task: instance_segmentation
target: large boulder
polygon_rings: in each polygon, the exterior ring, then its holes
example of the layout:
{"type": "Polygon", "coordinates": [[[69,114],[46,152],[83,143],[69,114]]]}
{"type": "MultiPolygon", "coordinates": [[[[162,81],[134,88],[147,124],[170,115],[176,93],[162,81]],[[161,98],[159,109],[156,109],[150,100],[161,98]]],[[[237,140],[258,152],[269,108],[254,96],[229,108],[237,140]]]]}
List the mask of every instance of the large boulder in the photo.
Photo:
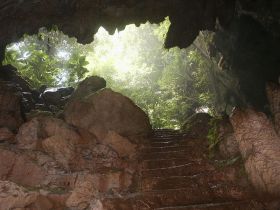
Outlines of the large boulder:
{"type": "Polygon", "coordinates": [[[22,96],[18,88],[12,83],[0,81],[0,127],[6,127],[10,129],[11,130],[17,130],[19,126],[23,123],[23,120],[21,112],[21,102],[22,96]]]}
{"type": "Polygon", "coordinates": [[[191,137],[196,138],[206,138],[210,128],[211,127],[210,124],[209,124],[212,118],[209,114],[205,113],[197,113],[188,118],[182,127],[182,129],[185,133],[191,137]]]}
{"type": "Polygon", "coordinates": [[[258,190],[262,192],[266,192],[274,194],[279,195],[280,191],[280,139],[275,130],[273,125],[264,113],[258,112],[254,110],[250,109],[242,110],[237,108],[231,118],[231,122],[233,126],[236,139],[239,145],[240,151],[245,163],[245,168],[249,178],[252,183],[258,190]]]}
{"type": "Polygon", "coordinates": [[[74,92],[71,97],[71,100],[77,99],[81,99],[97,91],[106,87],[106,83],[105,79],[102,78],[97,76],[90,76],[92,77],[87,77],[86,79],[81,82],[80,82],[78,86],[74,92]]]}
{"type": "Polygon", "coordinates": [[[115,92],[110,89],[103,89],[99,91],[79,100],[74,100],[67,104],[65,110],[64,115],[66,122],[77,127],[85,129],[94,134],[101,140],[106,136],[108,131],[114,131],[123,136],[127,136],[144,135],[150,133],[151,129],[148,116],[137,106],[133,102],[133,101],[119,93],[115,92]]]}

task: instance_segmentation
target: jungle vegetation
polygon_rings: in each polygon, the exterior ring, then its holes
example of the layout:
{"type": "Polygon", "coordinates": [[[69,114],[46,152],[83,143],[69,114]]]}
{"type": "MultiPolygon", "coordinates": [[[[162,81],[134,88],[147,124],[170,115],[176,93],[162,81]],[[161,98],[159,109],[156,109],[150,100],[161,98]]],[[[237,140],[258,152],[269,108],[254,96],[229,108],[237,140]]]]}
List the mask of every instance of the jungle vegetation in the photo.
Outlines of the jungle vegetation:
{"type": "Polygon", "coordinates": [[[109,87],[129,97],[149,115],[154,128],[179,128],[189,116],[198,111],[207,111],[213,114],[217,113],[219,107],[225,107],[226,103],[220,100],[225,93],[226,88],[218,88],[224,92],[220,93],[217,89],[218,84],[217,75],[227,78],[218,68],[218,58],[210,58],[208,51],[207,43],[211,41],[212,33],[203,31],[193,45],[186,49],[173,48],[168,50],[164,48],[164,41],[171,22],[167,19],[158,25],[147,23],[139,26],[129,25],[122,31],[117,31],[111,36],[102,26],[94,38],[94,42],[88,45],[78,44],[75,38],[70,38],[54,27],[50,30],[43,28],[35,35],[25,35],[19,42],[10,44],[6,49],[4,64],[10,64],[16,67],[21,75],[35,88],[45,85],[50,87],[67,86],[74,86],[87,76],[96,75],[105,78],[109,87]]]}

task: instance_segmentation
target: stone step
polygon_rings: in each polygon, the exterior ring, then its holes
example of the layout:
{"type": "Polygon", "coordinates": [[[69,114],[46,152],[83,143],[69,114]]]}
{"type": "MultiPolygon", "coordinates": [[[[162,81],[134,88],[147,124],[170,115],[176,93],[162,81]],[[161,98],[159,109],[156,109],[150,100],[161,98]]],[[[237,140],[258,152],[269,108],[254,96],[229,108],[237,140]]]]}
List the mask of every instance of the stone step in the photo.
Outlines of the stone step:
{"type": "Polygon", "coordinates": [[[159,147],[170,146],[181,145],[181,142],[179,141],[167,141],[163,142],[152,142],[151,141],[150,146],[155,147],[159,147]]]}
{"type": "Polygon", "coordinates": [[[143,191],[159,190],[176,189],[181,188],[194,187],[205,188],[205,190],[210,189],[214,186],[230,184],[232,181],[229,176],[225,173],[213,171],[213,172],[206,173],[202,173],[188,176],[180,176],[158,177],[150,177],[142,178],[141,185],[142,192],[143,191]]]}
{"type": "Polygon", "coordinates": [[[143,153],[142,156],[143,160],[156,160],[164,158],[165,159],[175,159],[191,157],[197,157],[198,154],[197,151],[193,150],[190,148],[188,149],[184,149],[175,151],[159,152],[147,153],[143,153]]]}
{"type": "Polygon", "coordinates": [[[203,173],[207,173],[215,170],[215,167],[209,164],[199,164],[191,162],[190,163],[174,166],[166,167],[162,168],[148,169],[144,169],[141,171],[141,175],[143,178],[148,177],[159,177],[178,176],[189,176],[198,174],[203,173]]]}
{"type": "Polygon", "coordinates": [[[154,138],[156,137],[151,138],[151,142],[157,142],[172,141],[179,141],[183,138],[179,137],[169,136],[171,137],[162,137],[154,138]]]}
{"type": "Polygon", "coordinates": [[[184,206],[177,206],[169,207],[157,208],[153,210],[250,210],[258,210],[260,209],[256,206],[255,201],[241,201],[239,202],[232,202],[214,203],[199,204],[184,206]]]}
{"type": "Polygon", "coordinates": [[[200,166],[203,162],[203,164],[207,164],[207,160],[201,159],[203,158],[186,157],[184,158],[166,159],[148,160],[144,160],[142,163],[142,168],[145,169],[156,169],[172,167],[188,164],[200,164],[200,166]]]}
{"type": "Polygon", "coordinates": [[[251,194],[248,192],[240,191],[240,189],[235,189],[234,187],[228,188],[220,188],[215,188],[211,191],[204,191],[198,188],[189,188],[170,190],[153,191],[136,194],[127,198],[122,197],[118,198],[109,198],[105,200],[107,204],[105,209],[112,210],[140,210],[151,209],[176,207],[181,206],[185,207],[186,206],[207,203],[218,203],[233,202],[251,199],[251,194]]]}
{"type": "Polygon", "coordinates": [[[148,153],[165,152],[169,152],[183,150],[192,150],[192,147],[187,145],[174,145],[172,146],[164,146],[154,147],[152,146],[143,148],[142,153],[148,153]]]}

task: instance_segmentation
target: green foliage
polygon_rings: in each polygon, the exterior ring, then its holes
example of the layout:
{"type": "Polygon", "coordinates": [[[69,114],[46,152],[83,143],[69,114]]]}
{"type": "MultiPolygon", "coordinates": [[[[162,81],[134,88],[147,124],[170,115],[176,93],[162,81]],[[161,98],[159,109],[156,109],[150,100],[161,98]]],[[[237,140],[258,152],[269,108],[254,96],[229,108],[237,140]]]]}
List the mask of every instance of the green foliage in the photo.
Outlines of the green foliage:
{"type": "Polygon", "coordinates": [[[220,120],[215,118],[214,118],[209,122],[210,126],[210,128],[207,137],[209,145],[208,149],[209,151],[209,158],[213,158],[215,155],[217,148],[218,145],[220,141],[218,129],[218,124],[220,120]]]}
{"type": "Polygon", "coordinates": [[[167,127],[172,128],[180,128],[184,121],[190,116],[198,110],[202,108],[209,108],[212,104],[210,90],[208,86],[208,79],[205,73],[205,68],[209,68],[209,63],[200,53],[195,46],[185,49],[174,48],[167,50],[163,48],[165,38],[171,22],[167,19],[159,25],[144,24],[137,28],[132,25],[127,26],[125,30],[121,32],[117,32],[111,37],[102,27],[95,36],[94,43],[91,45],[92,49],[87,58],[89,62],[88,66],[89,71],[88,75],[99,75],[107,80],[108,86],[118,91],[134,100],[149,116],[153,126],[157,128],[167,127]]]}
{"type": "Polygon", "coordinates": [[[30,36],[26,35],[19,42],[9,45],[6,50],[6,55],[3,64],[10,64],[16,67],[18,71],[35,89],[42,85],[46,85],[50,87],[72,85],[74,85],[83,78],[88,69],[84,68],[87,64],[85,53],[86,53],[86,46],[77,44],[76,39],[71,39],[55,28],[49,31],[42,27],[37,35],[30,36]]]}
{"type": "Polygon", "coordinates": [[[196,43],[187,49],[172,48],[168,50],[164,49],[164,42],[171,23],[167,17],[160,25],[154,25],[149,23],[143,24],[138,28],[133,25],[127,26],[123,32],[117,32],[111,37],[106,30],[101,27],[96,35],[93,43],[85,46],[77,44],[75,39],[67,37],[55,27],[49,31],[42,28],[37,35],[29,36],[25,35],[20,42],[7,46],[5,64],[11,64],[16,67],[23,76],[36,88],[42,85],[53,86],[74,86],[86,76],[97,75],[105,78],[109,87],[129,97],[148,114],[154,128],[180,128],[186,119],[198,111],[207,110],[215,114],[215,107],[216,91],[211,82],[215,81],[213,74],[216,70],[217,65],[215,61],[211,60],[207,54],[207,43],[211,38],[211,33],[205,33],[197,39],[196,43]]]}

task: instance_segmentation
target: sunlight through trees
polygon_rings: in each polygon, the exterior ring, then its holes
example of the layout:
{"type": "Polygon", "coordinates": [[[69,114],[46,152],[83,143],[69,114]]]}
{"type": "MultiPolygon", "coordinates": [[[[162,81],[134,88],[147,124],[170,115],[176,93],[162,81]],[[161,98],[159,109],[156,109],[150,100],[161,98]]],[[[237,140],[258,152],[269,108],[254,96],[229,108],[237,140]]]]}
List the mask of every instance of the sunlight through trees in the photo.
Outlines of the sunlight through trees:
{"type": "Polygon", "coordinates": [[[164,48],[164,41],[171,22],[167,19],[158,25],[149,23],[143,24],[138,27],[131,25],[126,26],[125,30],[121,31],[116,30],[115,35],[110,35],[102,26],[94,37],[94,42],[88,45],[79,45],[74,38],[70,38],[55,28],[50,31],[42,28],[37,35],[29,36],[25,36],[17,43],[7,46],[5,64],[11,64],[17,68],[23,77],[27,79],[33,87],[38,88],[42,85],[48,85],[49,87],[60,86],[74,86],[86,76],[97,75],[105,78],[109,87],[131,98],[139,106],[148,113],[152,123],[155,128],[169,127],[170,128],[178,128],[183,124],[186,119],[198,110],[211,111],[213,107],[213,102],[210,87],[205,69],[210,67],[209,61],[203,57],[201,53],[195,46],[191,46],[187,49],[172,48],[168,50],[164,48]]]}

